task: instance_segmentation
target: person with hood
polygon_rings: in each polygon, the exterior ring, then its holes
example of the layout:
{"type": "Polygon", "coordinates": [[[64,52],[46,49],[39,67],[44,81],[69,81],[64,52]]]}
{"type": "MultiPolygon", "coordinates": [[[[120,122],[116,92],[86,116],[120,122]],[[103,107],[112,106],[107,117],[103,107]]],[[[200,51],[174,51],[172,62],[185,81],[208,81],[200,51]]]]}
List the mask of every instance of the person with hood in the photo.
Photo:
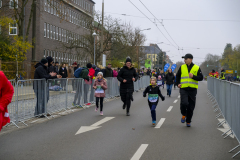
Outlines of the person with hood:
{"type": "Polygon", "coordinates": [[[111,63],[108,63],[108,66],[104,69],[102,70],[104,78],[111,77],[113,77],[113,72],[111,63]]]}
{"type": "Polygon", "coordinates": [[[2,127],[6,125],[6,124],[11,122],[10,121],[8,110],[7,107],[11,102],[14,93],[14,89],[10,82],[9,82],[7,78],[1,70],[0,73],[0,132],[2,128],[2,127]]]}
{"type": "Polygon", "coordinates": [[[172,73],[172,69],[168,69],[168,72],[165,78],[166,80],[167,92],[167,96],[168,94],[170,98],[171,95],[172,87],[175,80],[174,74],[172,73]]]}
{"type": "Polygon", "coordinates": [[[48,73],[54,72],[57,73],[56,69],[57,68],[53,66],[53,58],[50,56],[49,55],[46,59],[48,60],[48,73]]]}
{"type": "Polygon", "coordinates": [[[220,79],[222,80],[226,80],[225,75],[226,73],[224,69],[222,67],[221,70],[221,74],[220,79]]]}
{"type": "MultiPolygon", "coordinates": [[[[45,109],[46,107],[44,101],[45,103],[45,87],[46,89],[46,96],[48,102],[49,98],[49,90],[47,86],[46,88],[45,81],[39,80],[42,79],[46,79],[44,80],[52,79],[61,78],[61,75],[57,75],[57,73],[56,72],[52,72],[48,73],[49,72],[47,67],[49,64],[47,59],[42,59],[40,62],[35,65],[36,70],[35,71],[34,75],[34,79],[36,79],[33,84],[33,88],[36,95],[37,101],[36,108],[35,106],[35,111],[34,115],[37,116],[38,116],[41,114],[45,113],[45,109]]],[[[46,116],[42,116],[40,117],[44,117],[46,116]]]]}
{"type": "Polygon", "coordinates": [[[121,100],[122,100],[124,104],[123,105],[123,109],[125,109],[127,105],[126,115],[129,116],[130,116],[130,113],[129,113],[131,105],[131,99],[133,102],[133,95],[132,95],[134,91],[134,86],[133,82],[134,82],[138,79],[136,71],[132,66],[132,61],[129,57],[128,59],[127,57],[125,65],[119,72],[117,78],[120,82],[120,92],[121,100]]]}

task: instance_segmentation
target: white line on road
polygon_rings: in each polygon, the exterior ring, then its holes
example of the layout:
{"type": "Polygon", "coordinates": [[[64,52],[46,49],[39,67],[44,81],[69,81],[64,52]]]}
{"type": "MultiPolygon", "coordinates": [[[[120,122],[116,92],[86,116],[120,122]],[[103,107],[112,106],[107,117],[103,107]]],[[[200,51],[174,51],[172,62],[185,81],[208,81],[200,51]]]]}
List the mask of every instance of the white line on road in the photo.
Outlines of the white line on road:
{"type": "Polygon", "coordinates": [[[131,159],[132,160],[139,160],[145,151],[148,146],[148,144],[142,144],[134,155],[131,159]]]}
{"type": "Polygon", "coordinates": [[[167,111],[168,112],[170,112],[172,110],[173,106],[170,106],[167,111]]]}
{"type": "Polygon", "coordinates": [[[97,122],[90,126],[98,126],[116,117],[105,117],[105,118],[97,122]]]}
{"type": "Polygon", "coordinates": [[[165,120],[165,118],[161,118],[159,122],[155,127],[156,128],[160,128],[164,122],[165,120]]]}
{"type": "Polygon", "coordinates": [[[177,99],[172,103],[177,103],[178,99],[177,99]]]}

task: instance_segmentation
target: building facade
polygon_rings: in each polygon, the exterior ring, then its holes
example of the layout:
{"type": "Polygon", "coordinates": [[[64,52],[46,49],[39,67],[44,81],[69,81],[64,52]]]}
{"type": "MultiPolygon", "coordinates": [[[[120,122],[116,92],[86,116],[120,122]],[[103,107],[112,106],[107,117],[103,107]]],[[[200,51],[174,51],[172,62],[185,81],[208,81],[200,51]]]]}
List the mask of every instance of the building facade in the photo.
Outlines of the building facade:
{"type": "MultiPolygon", "coordinates": [[[[86,20],[93,17],[94,13],[94,7],[95,3],[91,0],[36,0],[36,6],[34,9],[33,15],[28,37],[30,42],[34,41],[33,45],[33,49],[27,53],[27,62],[35,62],[41,60],[43,57],[52,56],[55,62],[64,63],[71,64],[75,61],[80,64],[86,63],[89,59],[89,57],[84,55],[84,52],[80,53],[81,51],[75,49],[78,45],[80,49],[80,47],[85,44],[82,42],[88,43],[84,39],[83,35],[88,32],[86,20]]],[[[13,11],[13,7],[17,6],[20,10],[21,4],[20,0],[12,0],[4,1],[0,0],[1,15],[4,14],[8,16],[13,11]]],[[[32,6],[31,2],[30,0],[24,9],[25,18],[24,31],[27,29],[32,6]]],[[[9,30],[9,34],[14,35],[18,35],[18,28],[16,25],[17,24],[9,26],[12,27],[11,34],[9,30]]]]}

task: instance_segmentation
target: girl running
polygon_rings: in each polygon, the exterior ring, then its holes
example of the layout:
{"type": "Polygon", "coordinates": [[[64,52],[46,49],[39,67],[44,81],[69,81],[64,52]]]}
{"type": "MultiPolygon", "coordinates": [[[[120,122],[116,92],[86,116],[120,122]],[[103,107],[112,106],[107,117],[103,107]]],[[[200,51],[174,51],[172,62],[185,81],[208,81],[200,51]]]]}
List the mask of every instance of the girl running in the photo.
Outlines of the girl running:
{"type": "Polygon", "coordinates": [[[95,111],[97,112],[99,107],[99,99],[100,101],[100,115],[103,116],[103,102],[105,95],[105,90],[107,89],[107,85],[106,81],[107,81],[104,77],[103,79],[103,74],[104,73],[100,72],[97,74],[97,78],[95,80],[93,87],[95,89],[96,105],[95,111]]]}
{"type": "Polygon", "coordinates": [[[143,97],[146,97],[147,92],[148,94],[148,101],[149,107],[151,111],[152,121],[152,125],[155,126],[156,122],[156,108],[158,103],[159,97],[160,96],[163,102],[165,99],[165,97],[161,94],[160,87],[157,86],[157,81],[155,77],[152,77],[150,80],[150,86],[147,87],[143,93],[143,97]]]}

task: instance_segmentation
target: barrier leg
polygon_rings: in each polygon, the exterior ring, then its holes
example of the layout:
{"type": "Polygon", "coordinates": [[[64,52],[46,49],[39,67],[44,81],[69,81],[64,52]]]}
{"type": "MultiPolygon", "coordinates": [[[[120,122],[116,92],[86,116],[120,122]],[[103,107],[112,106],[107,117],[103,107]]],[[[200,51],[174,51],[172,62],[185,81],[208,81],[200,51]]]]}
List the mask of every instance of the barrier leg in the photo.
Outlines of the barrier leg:
{"type": "Polygon", "coordinates": [[[215,117],[218,118],[223,114],[221,112],[215,117]]]}
{"type": "Polygon", "coordinates": [[[224,139],[233,134],[233,132],[230,133],[224,137],[224,139]]]}
{"type": "Polygon", "coordinates": [[[231,150],[228,152],[230,153],[239,147],[240,147],[240,143],[239,145],[235,147],[231,150]]]}
{"type": "Polygon", "coordinates": [[[218,123],[218,127],[222,126],[225,122],[226,124],[226,121],[224,119],[223,121],[218,123]]]}
{"type": "Polygon", "coordinates": [[[218,108],[217,108],[213,111],[216,112],[220,109],[218,108]]]}
{"type": "Polygon", "coordinates": [[[223,136],[230,131],[232,130],[230,128],[228,131],[222,134],[222,136],[223,136]]]}
{"type": "Polygon", "coordinates": [[[240,154],[240,151],[233,156],[231,157],[233,158],[239,154],[240,154]]]}
{"type": "Polygon", "coordinates": [[[214,106],[211,107],[214,108],[218,105],[216,103],[214,106]]]}

